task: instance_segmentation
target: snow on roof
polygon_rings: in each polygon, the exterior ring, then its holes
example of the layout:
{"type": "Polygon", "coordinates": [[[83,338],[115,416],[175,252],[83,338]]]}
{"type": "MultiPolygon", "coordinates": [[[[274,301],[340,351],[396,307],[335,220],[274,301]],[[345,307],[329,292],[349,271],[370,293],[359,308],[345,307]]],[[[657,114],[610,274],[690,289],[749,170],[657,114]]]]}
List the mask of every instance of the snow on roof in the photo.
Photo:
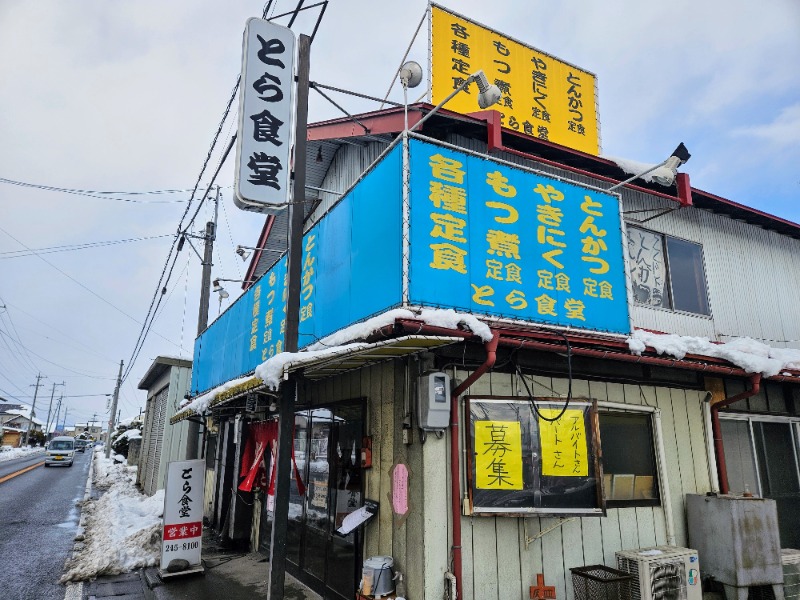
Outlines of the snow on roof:
{"type": "MultiPolygon", "coordinates": [[[[347,349],[367,348],[369,344],[361,342],[351,343],[355,340],[363,340],[382,327],[393,324],[395,320],[403,318],[421,320],[430,325],[453,329],[463,325],[485,341],[490,341],[493,335],[489,327],[471,314],[459,313],[451,309],[422,309],[419,313],[406,309],[393,309],[360,323],[355,324],[328,336],[311,345],[305,350],[295,353],[281,352],[255,368],[255,376],[263,381],[271,390],[277,390],[284,373],[287,364],[307,361],[313,359],[336,355],[347,349]]],[[[202,415],[208,408],[210,403],[220,394],[253,378],[246,376],[225,383],[202,394],[189,403],[181,407],[181,413],[188,410],[202,415]]]]}
{"type": "Polygon", "coordinates": [[[44,425],[44,422],[35,417],[31,418],[30,415],[30,409],[8,409],[5,414],[13,414],[25,417],[25,418],[38,425],[44,425]]]}
{"type": "Polygon", "coordinates": [[[612,161],[625,172],[632,176],[640,174],[652,169],[650,172],[643,175],[640,178],[649,183],[659,183],[653,177],[660,176],[667,178],[673,177],[673,172],[665,166],[655,168],[657,164],[644,163],[632,160],[611,156],[607,156],[603,155],[602,158],[612,161]]]}
{"type": "Polygon", "coordinates": [[[747,337],[734,339],[726,343],[715,343],[706,338],[668,334],[657,334],[637,329],[627,341],[632,354],[641,355],[647,347],[652,347],[659,354],[666,354],[682,360],[687,354],[691,354],[723,359],[736,365],[749,373],[759,373],[767,377],[776,375],[786,369],[800,369],[800,350],[783,348],[775,348],[747,337]]]}
{"type": "Polygon", "coordinates": [[[131,440],[134,439],[142,439],[141,430],[137,429],[129,429],[123,433],[119,436],[118,440],[127,439],[131,440]]]}

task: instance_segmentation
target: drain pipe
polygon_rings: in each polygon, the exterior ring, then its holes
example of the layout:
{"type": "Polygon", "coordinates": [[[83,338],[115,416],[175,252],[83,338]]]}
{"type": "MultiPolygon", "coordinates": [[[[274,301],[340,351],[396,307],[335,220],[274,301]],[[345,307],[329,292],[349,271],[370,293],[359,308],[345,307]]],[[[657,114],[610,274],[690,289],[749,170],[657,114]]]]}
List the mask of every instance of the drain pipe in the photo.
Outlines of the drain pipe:
{"type": "Polygon", "coordinates": [[[731,397],[712,403],[711,408],[711,417],[720,487],[720,494],[729,494],[729,488],[724,450],[722,438],[719,414],[720,409],[744,399],[749,398],[759,393],[762,376],[760,373],[750,374],[751,389],[731,397]]]}
{"type": "Polygon", "coordinates": [[[476,381],[494,366],[500,335],[498,331],[492,329],[493,339],[485,343],[487,355],[485,362],[451,392],[450,432],[451,452],[451,505],[453,529],[452,539],[453,573],[455,577],[456,598],[462,598],[462,558],[461,535],[461,504],[460,471],[459,424],[458,397],[476,381]]]}

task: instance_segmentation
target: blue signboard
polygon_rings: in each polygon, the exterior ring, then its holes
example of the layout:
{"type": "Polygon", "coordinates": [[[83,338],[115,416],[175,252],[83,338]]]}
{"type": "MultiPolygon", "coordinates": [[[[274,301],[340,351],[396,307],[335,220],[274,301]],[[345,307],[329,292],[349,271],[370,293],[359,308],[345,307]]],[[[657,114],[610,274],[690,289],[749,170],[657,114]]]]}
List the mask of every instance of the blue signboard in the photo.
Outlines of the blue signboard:
{"type": "MultiPolygon", "coordinates": [[[[300,289],[300,319],[298,344],[301,349],[342,328],[400,305],[402,301],[402,150],[398,145],[309,231],[304,235],[300,289]]],[[[285,255],[196,339],[195,343],[191,392],[195,395],[252,372],[258,365],[284,350],[287,288],[287,263],[285,255]]]]}
{"type": "Polygon", "coordinates": [[[411,247],[409,304],[444,307],[475,314],[611,332],[626,333],[630,331],[618,197],[433,144],[411,140],[411,247]]]}
{"type": "MultiPolygon", "coordinates": [[[[618,197],[449,148],[411,139],[410,144],[410,253],[407,306],[446,307],[477,315],[627,334],[630,328],[618,197]]],[[[396,146],[304,236],[300,290],[299,345],[302,349],[343,328],[403,304],[403,268],[402,147],[396,146]]],[[[207,329],[196,341],[192,385],[194,395],[251,372],[261,363],[284,350],[286,291],[286,260],[285,256],[207,329]]]]}

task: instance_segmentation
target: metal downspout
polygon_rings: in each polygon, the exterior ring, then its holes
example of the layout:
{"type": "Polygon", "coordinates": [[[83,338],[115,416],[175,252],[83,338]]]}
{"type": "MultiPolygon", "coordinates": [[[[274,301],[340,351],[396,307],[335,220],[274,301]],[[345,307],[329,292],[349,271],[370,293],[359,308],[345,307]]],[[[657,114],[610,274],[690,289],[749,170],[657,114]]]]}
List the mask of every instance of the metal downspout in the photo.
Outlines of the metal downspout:
{"type": "Polygon", "coordinates": [[[451,454],[451,505],[453,529],[452,538],[453,571],[456,587],[456,598],[462,598],[462,564],[461,531],[461,504],[460,471],[459,424],[458,397],[477,380],[494,366],[500,336],[499,332],[493,330],[493,339],[485,344],[487,354],[486,361],[464,381],[451,392],[450,432],[451,454]]]}
{"type": "Polygon", "coordinates": [[[711,404],[711,417],[720,487],[721,494],[729,494],[729,489],[727,471],[719,415],[719,410],[741,400],[749,398],[759,393],[762,376],[760,373],[750,375],[751,389],[730,397],[711,404]]]}

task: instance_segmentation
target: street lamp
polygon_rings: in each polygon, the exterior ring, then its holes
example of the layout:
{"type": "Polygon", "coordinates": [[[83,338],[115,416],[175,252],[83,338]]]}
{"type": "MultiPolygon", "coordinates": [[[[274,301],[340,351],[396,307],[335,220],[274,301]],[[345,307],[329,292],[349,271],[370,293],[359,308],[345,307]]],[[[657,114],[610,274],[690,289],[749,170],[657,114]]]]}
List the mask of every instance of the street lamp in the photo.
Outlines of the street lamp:
{"type": "MultiPolygon", "coordinates": [[[[419,127],[456,95],[467,88],[471,83],[475,82],[479,89],[478,100],[478,104],[481,109],[486,109],[498,102],[502,94],[498,86],[489,83],[488,79],[482,70],[478,70],[470,76],[438,104],[424,117],[408,130],[411,131],[419,127]]],[[[404,83],[403,76],[407,63],[400,70],[401,83],[404,89],[404,95],[407,87],[414,87],[409,84],[404,83]]]]}
{"type": "Polygon", "coordinates": [[[235,253],[241,257],[244,262],[252,253],[247,250],[253,251],[257,250],[259,251],[282,252],[284,251],[280,250],[262,247],[253,247],[240,245],[236,245],[235,253]]]}
{"type": "Polygon", "coordinates": [[[660,163],[605,190],[607,192],[613,191],[647,174],[655,171],[665,166],[665,171],[653,174],[652,179],[657,183],[664,186],[671,186],[677,175],[677,168],[688,161],[691,156],[682,141],[668,158],[660,163]]]}

